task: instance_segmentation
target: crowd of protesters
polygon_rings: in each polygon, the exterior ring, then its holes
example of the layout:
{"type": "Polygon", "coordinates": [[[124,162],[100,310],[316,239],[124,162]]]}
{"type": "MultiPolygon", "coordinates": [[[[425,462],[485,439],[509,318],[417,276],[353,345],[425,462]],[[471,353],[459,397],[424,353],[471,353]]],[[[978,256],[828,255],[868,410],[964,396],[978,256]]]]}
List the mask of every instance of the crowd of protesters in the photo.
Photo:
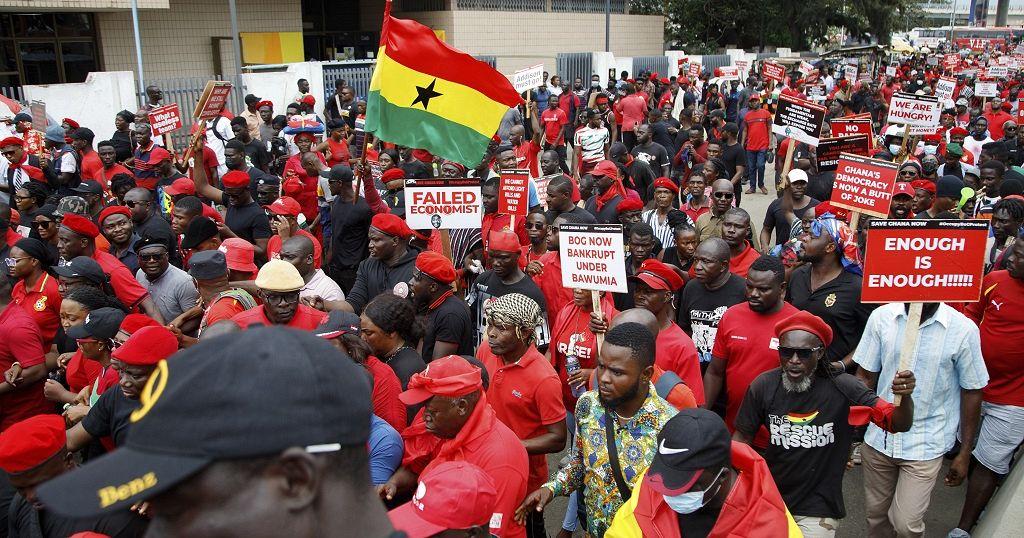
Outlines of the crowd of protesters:
{"type": "Polygon", "coordinates": [[[1024,439],[1023,323],[1024,306],[1024,132],[1020,125],[1024,70],[998,80],[999,98],[973,96],[973,78],[1013,50],[960,51],[960,63],[944,67],[919,54],[880,64],[864,78],[850,81],[842,64],[824,61],[775,85],[752,70],[735,77],[623,73],[615,80],[550,77],[504,118],[493,142],[475,169],[356,131],[367,105],[341,80],[320,117],[305,79],[284,112],[256,96],[245,96],[246,109],[197,123],[185,151],[173,152],[147,121],[164,94],[151,86],[142,109],[117,113],[109,141],[70,117],[38,131],[23,111],[0,123],[0,252],[9,273],[0,283],[0,501],[0,536],[547,536],[545,521],[560,521],[560,536],[835,536],[845,516],[844,472],[860,464],[869,536],[922,537],[933,488],[965,485],[960,521],[949,537],[968,537],[1024,439]],[[834,172],[819,170],[815,147],[771,134],[779,94],[822,102],[828,109],[822,137],[836,118],[869,114],[873,124],[872,156],[900,163],[889,218],[990,220],[982,298],[977,303],[925,303],[912,369],[898,368],[908,306],[860,302],[865,219],[853,230],[847,213],[829,203],[834,172]],[[628,293],[599,293],[563,287],[558,227],[567,224],[622,224],[628,293]],[[479,178],[483,211],[480,228],[412,230],[405,221],[405,179],[479,178]],[[896,92],[931,94],[944,73],[958,80],[936,133],[912,137],[885,117],[896,92]],[[499,213],[501,172],[515,168],[531,172],[527,217],[499,213]],[[742,195],[773,197],[764,216],[742,209],[742,195]],[[546,509],[554,496],[569,496],[566,511],[546,509]],[[287,128],[319,124],[322,134],[287,128]]]}

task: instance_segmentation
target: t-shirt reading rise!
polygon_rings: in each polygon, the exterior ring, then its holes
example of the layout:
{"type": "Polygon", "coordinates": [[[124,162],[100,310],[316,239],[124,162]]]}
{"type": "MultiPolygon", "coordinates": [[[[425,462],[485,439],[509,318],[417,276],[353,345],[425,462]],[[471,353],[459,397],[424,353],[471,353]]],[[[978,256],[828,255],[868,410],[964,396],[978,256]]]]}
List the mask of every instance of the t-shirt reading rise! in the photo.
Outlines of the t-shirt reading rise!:
{"type": "Polygon", "coordinates": [[[518,293],[533,299],[540,306],[540,323],[537,328],[535,342],[536,348],[545,350],[550,340],[550,331],[547,321],[547,306],[544,296],[535,282],[525,274],[522,279],[517,282],[510,284],[505,283],[491,271],[485,271],[475,282],[469,301],[472,308],[476,329],[476,336],[475,343],[479,345],[486,329],[486,320],[484,316],[484,308],[491,299],[512,293],[518,293]]]}
{"type": "Polygon", "coordinates": [[[842,519],[845,515],[842,491],[843,476],[851,445],[853,428],[849,423],[850,406],[874,407],[878,399],[877,395],[851,374],[839,374],[833,380],[815,376],[809,389],[802,393],[788,392],[782,387],[782,368],[775,368],[759,375],[750,386],[735,421],[735,429],[752,438],[761,426],[768,428],[769,444],[764,457],[786,504],[793,515],[823,517],[842,519]]]}
{"type": "Polygon", "coordinates": [[[702,363],[710,362],[719,322],[729,307],[744,302],[746,286],[745,279],[735,274],[730,274],[729,280],[722,286],[713,291],[708,289],[699,281],[691,280],[684,288],[680,301],[680,306],[677,313],[677,322],[684,331],[691,335],[702,363]]]}

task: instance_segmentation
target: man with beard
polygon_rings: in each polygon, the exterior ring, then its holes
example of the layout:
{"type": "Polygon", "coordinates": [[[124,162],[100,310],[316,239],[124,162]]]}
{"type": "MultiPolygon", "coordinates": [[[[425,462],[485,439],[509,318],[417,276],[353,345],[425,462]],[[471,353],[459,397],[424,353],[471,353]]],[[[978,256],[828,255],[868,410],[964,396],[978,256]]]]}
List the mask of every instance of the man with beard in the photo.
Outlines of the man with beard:
{"type": "MultiPolygon", "coordinates": [[[[650,226],[644,223],[636,223],[628,233],[626,243],[629,253],[625,261],[627,278],[637,273],[642,263],[652,257],[656,243],[653,230],[650,226]]],[[[633,297],[634,287],[634,281],[627,279],[627,293],[614,293],[613,298],[616,310],[623,311],[634,307],[633,297]]]]}
{"type": "Polygon", "coordinates": [[[1016,198],[1005,198],[994,204],[991,223],[993,234],[993,240],[986,259],[986,273],[1007,268],[1008,255],[1010,250],[1024,226],[1024,201],[1016,198]]]}
{"type": "Polygon", "coordinates": [[[912,212],[914,205],[915,190],[910,183],[904,182],[897,182],[892,196],[889,215],[889,219],[904,219],[913,218],[912,212]]]}
{"type": "Polygon", "coordinates": [[[281,187],[280,180],[277,176],[267,174],[255,181],[256,192],[255,197],[258,204],[262,207],[267,207],[280,198],[281,187]]]}
{"type": "MultiPolygon", "coordinates": [[[[724,387],[726,397],[725,424],[733,431],[737,413],[750,384],[760,373],[773,369],[778,360],[776,343],[773,328],[776,323],[796,313],[797,309],[784,300],[786,286],[784,266],[779,258],[763,254],[751,266],[746,278],[745,301],[729,307],[719,321],[711,354],[712,358],[704,377],[705,396],[709,402],[717,402],[724,387]]],[[[762,450],[768,446],[767,430],[759,429],[754,440],[754,446],[762,450]]]]}
{"type": "Polygon", "coordinates": [[[355,282],[344,302],[331,307],[360,314],[367,303],[381,293],[392,292],[404,297],[408,295],[408,283],[414,274],[416,260],[420,251],[409,246],[409,242],[412,232],[402,218],[390,213],[377,213],[371,220],[368,236],[369,257],[362,261],[357,269],[355,282]]]}
{"type": "Polygon", "coordinates": [[[602,536],[607,530],[617,510],[631,494],[629,481],[647,469],[658,449],[657,434],[677,411],[657,395],[650,382],[654,369],[655,337],[645,326],[638,323],[625,323],[608,330],[598,360],[597,375],[597,390],[585,392],[576,405],[576,442],[570,452],[570,460],[553,479],[528,495],[516,511],[517,521],[525,521],[528,512],[543,510],[555,495],[566,495],[583,488],[583,502],[587,516],[587,531],[593,536],[602,536]]]}
{"type": "Polygon", "coordinates": [[[730,271],[739,276],[745,278],[750,265],[759,257],[758,252],[751,247],[750,242],[747,238],[752,236],[750,216],[743,208],[731,208],[726,213],[723,219],[722,232],[722,237],[730,247],[730,271]]]}
{"type": "Polygon", "coordinates": [[[158,307],[164,320],[180,329],[187,334],[192,333],[199,323],[183,322],[182,315],[197,304],[199,296],[191,276],[181,269],[170,264],[167,243],[171,239],[169,235],[146,235],[134,243],[140,266],[135,278],[146,288],[158,307]]]}
{"type": "Polygon", "coordinates": [[[450,355],[472,355],[474,351],[474,328],[470,310],[466,303],[454,295],[452,284],[456,279],[456,271],[450,260],[442,254],[432,251],[418,253],[415,263],[415,268],[408,283],[409,296],[418,313],[426,317],[426,327],[421,352],[424,362],[430,363],[434,359],[450,355]]]}
{"type": "Polygon", "coordinates": [[[770,433],[765,458],[786,504],[804,535],[808,537],[832,537],[845,513],[842,490],[843,476],[850,452],[854,425],[863,425],[869,421],[890,432],[908,431],[913,421],[914,404],[911,395],[915,386],[914,374],[907,370],[896,372],[892,384],[892,393],[903,398],[899,408],[881,399],[857,378],[844,372],[833,376],[824,362],[826,347],[832,342],[832,329],[820,318],[808,312],[800,311],[777,323],[774,328],[778,343],[780,367],[760,374],[750,385],[736,418],[734,440],[750,444],[762,426],[770,433]]]}
{"type": "Polygon", "coordinates": [[[914,190],[914,195],[912,211],[913,215],[925,212],[932,204],[934,200],[936,189],[935,182],[922,179],[918,179],[909,184],[914,190]]]}
{"type": "Polygon", "coordinates": [[[252,326],[266,325],[280,325],[307,331],[313,331],[327,318],[327,314],[300,303],[300,290],[304,287],[305,282],[299,272],[291,263],[281,260],[269,260],[259,271],[254,283],[259,290],[258,295],[263,304],[240,313],[230,319],[244,330],[252,326]]]}
{"type": "Polygon", "coordinates": [[[132,211],[124,206],[110,206],[102,211],[97,220],[104,236],[110,244],[108,252],[116,257],[120,261],[134,274],[139,268],[137,255],[134,249],[134,243],[140,238],[134,231],[134,227],[131,217],[132,211]]]}
{"type": "MultiPolygon", "coordinates": [[[[642,124],[635,127],[634,132],[637,139],[637,143],[633,148],[631,152],[633,158],[647,164],[651,169],[655,171],[656,175],[665,176],[669,175],[670,160],[668,152],[664,146],[658,143],[653,141],[652,126],[648,124],[642,124]]],[[[652,110],[651,117],[660,117],[660,110],[652,110]]],[[[644,191],[641,196],[647,197],[648,193],[644,191]]]]}
{"type": "Polygon", "coordinates": [[[548,306],[543,294],[535,282],[519,267],[520,247],[516,236],[510,232],[492,232],[487,247],[487,257],[492,268],[480,274],[469,294],[468,302],[473,311],[476,329],[476,343],[483,341],[486,328],[486,322],[484,312],[487,305],[494,298],[510,293],[520,293],[534,300],[541,308],[541,323],[537,325],[535,345],[542,352],[546,351],[550,336],[550,332],[547,320],[548,306]]]}
{"type": "Polygon", "coordinates": [[[321,268],[316,267],[315,260],[315,245],[310,238],[303,236],[296,236],[288,239],[282,244],[278,258],[288,262],[295,266],[305,283],[300,292],[300,299],[319,297],[326,301],[342,301],[345,297],[339,286],[325,274],[321,268]]]}
{"type": "Polygon", "coordinates": [[[707,369],[711,360],[718,324],[729,307],[742,303],[745,299],[745,289],[744,278],[730,271],[730,247],[725,240],[718,238],[711,238],[699,244],[694,254],[692,269],[695,277],[687,283],[682,292],[675,320],[682,331],[691,336],[698,351],[702,372],[707,369]]]}
{"type": "MultiPolygon", "coordinates": [[[[571,214],[576,216],[581,223],[596,224],[597,221],[593,214],[575,204],[574,198],[579,199],[578,188],[572,180],[565,175],[553,177],[548,183],[546,189],[548,209],[545,214],[549,222],[553,222],[554,219],[563,214],[571,214]]],[[[557,168],[557,163],[552,164],[548,154],[552,152],[545,152],[542,156],[542,167],[553,167],[557,168]]]]}
{"type": "MultiPolygon", "coordinates": [[[[722,229],[726,212],[732,207],[732,203],[735,196],[733,183],[727,179],[717,179],[712,184],[712,197],[711,210],[700,215],[694,224],[701,242],[712,237],[722,237],[722,229]]],[[[760,245],[757,233],[751,233],[751,244],[755,250],[760,250],[760,245]]]]}

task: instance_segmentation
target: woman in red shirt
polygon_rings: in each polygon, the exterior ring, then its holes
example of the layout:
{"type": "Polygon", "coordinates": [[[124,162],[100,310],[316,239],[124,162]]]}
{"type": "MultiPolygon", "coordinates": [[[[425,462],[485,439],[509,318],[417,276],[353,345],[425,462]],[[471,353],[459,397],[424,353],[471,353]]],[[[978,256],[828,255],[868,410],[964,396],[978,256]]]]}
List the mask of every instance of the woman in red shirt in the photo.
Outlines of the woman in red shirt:
{"type": "MultiPolygon", "coordinates": [[[[300,152],[289,157],[283,169],[282,176],[284,180],[294,177],[298,179],[302,187],[300,191],[290,195],[298,201],[307,222],[312,222],[319,212],[317,201],[317,188],[319,180],[319,171],[313,175],[302,165],[302,156],[312,150],[316,137],[313,133],[301,132],[296,134],[293,140],[300,152]]],[[[321,153],[315,152],[320,161],[326,165],[327,161],[321,153]]]]}
{"type": "Polygon", "coordinates": [[[49,351],[55,338],[60,320],[60,308],[62,300],[58,288],[58,279],[50,272],[51,258],[48,248],[42,241],[30,238],[19,240],[11,249],[7,263],[10,276],[18,279],[11,291],[12,301],[22,307],[35,321],[40,328],[43,339],[44,351],[49,351]]]}
{"type": "MultiPolygon", "coordinates": [[[[554,366],[562,383],[563,399],[567,412],[574,413],[578,397],[587,389],[586,385],[595,367],[598,350],[595,334],[590,330],[590,316],[593,311],[592,293],[588,290],[573,289],[573,301],[559,312],[552,327],[552,355],[554,366]],[[579,368],[570,376],[567,370],[567,358],[573,355],[579,363],[579,368]]],[[[600,301],[602,312],[609,321],[617,315],[611,295],[602,292],[600,301]]]]}
{"type": "Polygon", "coordinates": [[[337,118],[326,123],[329,134],[327,139],[316,147],[316,152],[327,154],[327,164],[331,167],[338,164],[349,164],[351,157],[349,145],[347,138],[346,139],[347,123],[343,120],[337,118]]]}

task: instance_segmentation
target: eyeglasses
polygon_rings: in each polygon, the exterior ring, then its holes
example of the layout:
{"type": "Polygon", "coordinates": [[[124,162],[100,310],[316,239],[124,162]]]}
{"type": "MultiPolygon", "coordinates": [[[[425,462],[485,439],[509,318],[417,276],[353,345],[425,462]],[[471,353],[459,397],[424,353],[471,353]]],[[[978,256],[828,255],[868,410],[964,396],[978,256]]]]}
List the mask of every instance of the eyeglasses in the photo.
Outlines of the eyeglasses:
{"type": "Polygon", "coordinates": [[[2,155],[6,157],[9,156],[16,154],[17,150],[9,150],[5,151],[0,151],[0,155],[2,155]]]}
{"type": "Polygon", "coordinates": [[[735,195],[732,193],[720,192],[716,192],[712,194],[715,198],[726,199],[732,199],[735,195]]]}
{"type": "Polygon", "coordinates": [[[277,293],[269,293],[263,292],[263,297],[267,303],[280,304],[289,302],[297,299],[299,294],[298,292],[277,293]]]}
{"type": "Polygon", "coordinates": [[[824,349],[823,347],[805,348],[798,348],[779,346],[778,350],[780,358],[784,360],[787,360],[796,355],[800,361],[807,361],[812,358],[813,354],[824,349]]]}
{"type": "Polygon", "coordinates": [[[80,345],[84,343],[97,343],[100,341],[99,340],[92,338],[78,338],[80,339],[76,339],[76,343],[80,345]]]}
{"type": "Polygon", "coordinates": [[[14,197],[17,200],[26,200],[34,198],[30,195],[26,195],[22,196],[22,195],[15,194],[14,197]]]}
{"type": "Polygon", "coordinates": [[[899,171],[899,175],[904,176],[914,176],[918,174],[914,170],[910,170],[899,171]]]}
{"type": "Polygon", "coordinates": [[[135,207],[137,205],[149,205],[151,201],[125,201],[124,204],[127,207],[131,209],[135,207]]]}

